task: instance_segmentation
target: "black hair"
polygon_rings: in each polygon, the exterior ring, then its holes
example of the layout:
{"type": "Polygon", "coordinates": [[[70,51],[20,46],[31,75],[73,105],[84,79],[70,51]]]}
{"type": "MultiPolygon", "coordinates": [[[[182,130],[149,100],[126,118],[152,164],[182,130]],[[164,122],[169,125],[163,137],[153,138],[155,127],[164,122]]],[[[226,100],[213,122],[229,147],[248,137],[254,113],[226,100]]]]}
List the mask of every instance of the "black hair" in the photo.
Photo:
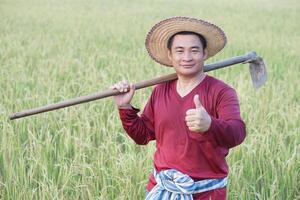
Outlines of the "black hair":
{"type": "Polygon", "coordinates": [[[202,45],[202,46],[204,50],[207,46],[207,42],[205,38],[200,34],[194,32],[188,31],[180,31],[182,32],[178,32],[171,36],[167,43],[167,47],[170,51],[173,43],[173,41],[175,36],[178,35],[194,35],[198,36],[199,39],[202,45]]]}

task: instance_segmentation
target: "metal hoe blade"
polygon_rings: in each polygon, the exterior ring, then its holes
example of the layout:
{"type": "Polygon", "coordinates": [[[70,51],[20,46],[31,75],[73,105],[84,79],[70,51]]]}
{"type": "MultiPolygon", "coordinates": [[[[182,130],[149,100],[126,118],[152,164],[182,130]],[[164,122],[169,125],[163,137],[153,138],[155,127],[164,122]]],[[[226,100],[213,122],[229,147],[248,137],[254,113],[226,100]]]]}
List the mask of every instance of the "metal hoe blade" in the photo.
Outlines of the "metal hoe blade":
{"type": "Polygon", "coordinates": [[[256,89],[258,89],[266,83],[267,79],[267,73],[266,66],[264,60],[260,57],[254,52],[253,53],[253,57],[243,63],[249,63],[249,68],[252,81],[253,87],[256,89]]]}
{"type": "Polygon", "coordinates": [[[267,79],[267,75],[266,66],[262,58],[260,57],[259,57],[255,60],[250,62],[249,68],[252,81],[253,85],[255,89],[258,89],[266,83],[267,79]]]}

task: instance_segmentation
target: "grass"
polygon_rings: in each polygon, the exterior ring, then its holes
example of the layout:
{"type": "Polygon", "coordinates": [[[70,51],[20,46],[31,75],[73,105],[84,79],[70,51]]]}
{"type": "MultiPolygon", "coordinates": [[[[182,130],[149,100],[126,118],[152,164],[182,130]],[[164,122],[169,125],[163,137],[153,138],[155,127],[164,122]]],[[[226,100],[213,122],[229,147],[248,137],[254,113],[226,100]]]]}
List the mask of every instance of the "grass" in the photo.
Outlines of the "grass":
{"type": "MultiPolygon", "coordinates": [[[[228,45],[221,53],[207,62],[211,62],[256,50],[265,59],[268,66],[268,83],[257,92],[252,88],[248,70],[243,64],[209,73],[237,88],[243,117],[247,125],[247,137],[244,143],[231,151],[227,159],[230,166],[230,175],[228,199],[300,199],[300,89],[299,38],[300,4],[297,0],[231,1],[219,0],[209,1],[147,0],[142,2],[135,0],[122,1],[94,0],[83,1],[31,0],[27,1],[15,0],[0,0],[0,131],[0,199],[143,199],[149,173],[152,168],[152,156],[155,149],[155,143],[146,146],[137,146],[127,137],[120,124],[117,111],[111,99],[107,99],[72,107],[14,121],[9,121],[8,117],[11,113],[94,92],[107,88],[113,83],[123,79],[129,79],[133,82],[172,72],[172,70],[155,64],[148,56],[144,47],[144,39],[147,32],[154,23],[166,17],[182,15],[206,19],[220,25],[227,33],[228,45]]],[[[151,91],[151,87],[136,93],[132,103],[142,109],[151,91]]]]}

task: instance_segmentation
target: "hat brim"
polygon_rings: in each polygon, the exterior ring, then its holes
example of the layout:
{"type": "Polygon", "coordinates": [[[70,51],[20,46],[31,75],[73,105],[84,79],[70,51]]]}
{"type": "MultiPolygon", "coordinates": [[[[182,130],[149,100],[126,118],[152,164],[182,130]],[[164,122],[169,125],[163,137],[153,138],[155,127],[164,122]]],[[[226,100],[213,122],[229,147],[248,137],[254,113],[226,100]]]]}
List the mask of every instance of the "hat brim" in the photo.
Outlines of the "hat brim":
{"type": "Polygon", "coordinates": [[[161,64],[172,67],[172,64],[168,57],[168,49],[167,44],[170,37],[179,32],[185,31],[194,32],[202,35],[205,39],[207,43],[208,58],[213,56],[221,50],[223,49],[227,41],[226,36],[222,29],[215,25],[206,21],[198,19],[187,17],[173,17],[161,21],[152,27],[152,29],[148,32],[145,43],[147,51],[152,59],[161,64]]]}

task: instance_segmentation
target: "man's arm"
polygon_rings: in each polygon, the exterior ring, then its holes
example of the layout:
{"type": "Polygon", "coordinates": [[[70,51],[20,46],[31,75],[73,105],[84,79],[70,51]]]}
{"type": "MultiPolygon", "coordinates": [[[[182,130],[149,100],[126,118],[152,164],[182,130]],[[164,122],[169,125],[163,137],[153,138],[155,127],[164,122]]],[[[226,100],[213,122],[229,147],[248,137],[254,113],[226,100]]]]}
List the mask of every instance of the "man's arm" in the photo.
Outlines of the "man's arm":
{"type": "Polygon", "coordinates": [[[218,116],[217,118],[211,117],[211,124],[209,128],[205,133],[212,134],[214,139],[216,140],[219,145],[224,146],[228,148],[231,148],[238,145],[242,143],[246,136],[246,127],[243,121],[240,116],[240,111],[238,99],[235,90],[231,88],[227,88],[222,91],[219,96],[219,99],[217,107],[217,112],[218,116]]]}
{"type": "Polygon", "coordinates": [[[123,127],[127,133],[136,143],[140,145],[144,145],[148,144],[148,142],[155,139],[155,135],[154,131],[153,122],[147,117],[148,111],[146,110],[149,110],[150,102],[148,102],[141,117],[139,117],[137,113],[139,112],[139,110],[135,108],[129,109],[119,109],[119,112],[120,118],[122,122],[123,127]]]}
{"type": "Polygon", "coordinates": [[[136,114],[140,111],[133,107],[132,107],[130,103],[134,95],[135,89],[133,84],[130,84],[126,81],[122,81],[117,83],[110,88],[115,89],[124,94],[114,96],[114,100],[118,107],[119,111],[120,118],[122,122],[123,127],[129,136],[138,144],[145,145],[151,140],[155,139],[153,124],[153,114],[152,101],[150,100],[147,104],[141,117],[136,114]]]}
{"type": "Polygon", "coordinates": [[[245,125],[240,116],[240,112],[238,99],[235,92],[232,88],[225,88],[218,93],[217,110],[217,117],[210,116],[199,100],[199,96],[195,94],[194,99],[195,109],[189,109],[186,113],[186,123],[190,131],[198,132],[200,134],[204,134],[208,136],[213,138],[219,145],[224,147],[231,148],[240,144],[244,139],[246,135],[246,130],[245,125]]]}

